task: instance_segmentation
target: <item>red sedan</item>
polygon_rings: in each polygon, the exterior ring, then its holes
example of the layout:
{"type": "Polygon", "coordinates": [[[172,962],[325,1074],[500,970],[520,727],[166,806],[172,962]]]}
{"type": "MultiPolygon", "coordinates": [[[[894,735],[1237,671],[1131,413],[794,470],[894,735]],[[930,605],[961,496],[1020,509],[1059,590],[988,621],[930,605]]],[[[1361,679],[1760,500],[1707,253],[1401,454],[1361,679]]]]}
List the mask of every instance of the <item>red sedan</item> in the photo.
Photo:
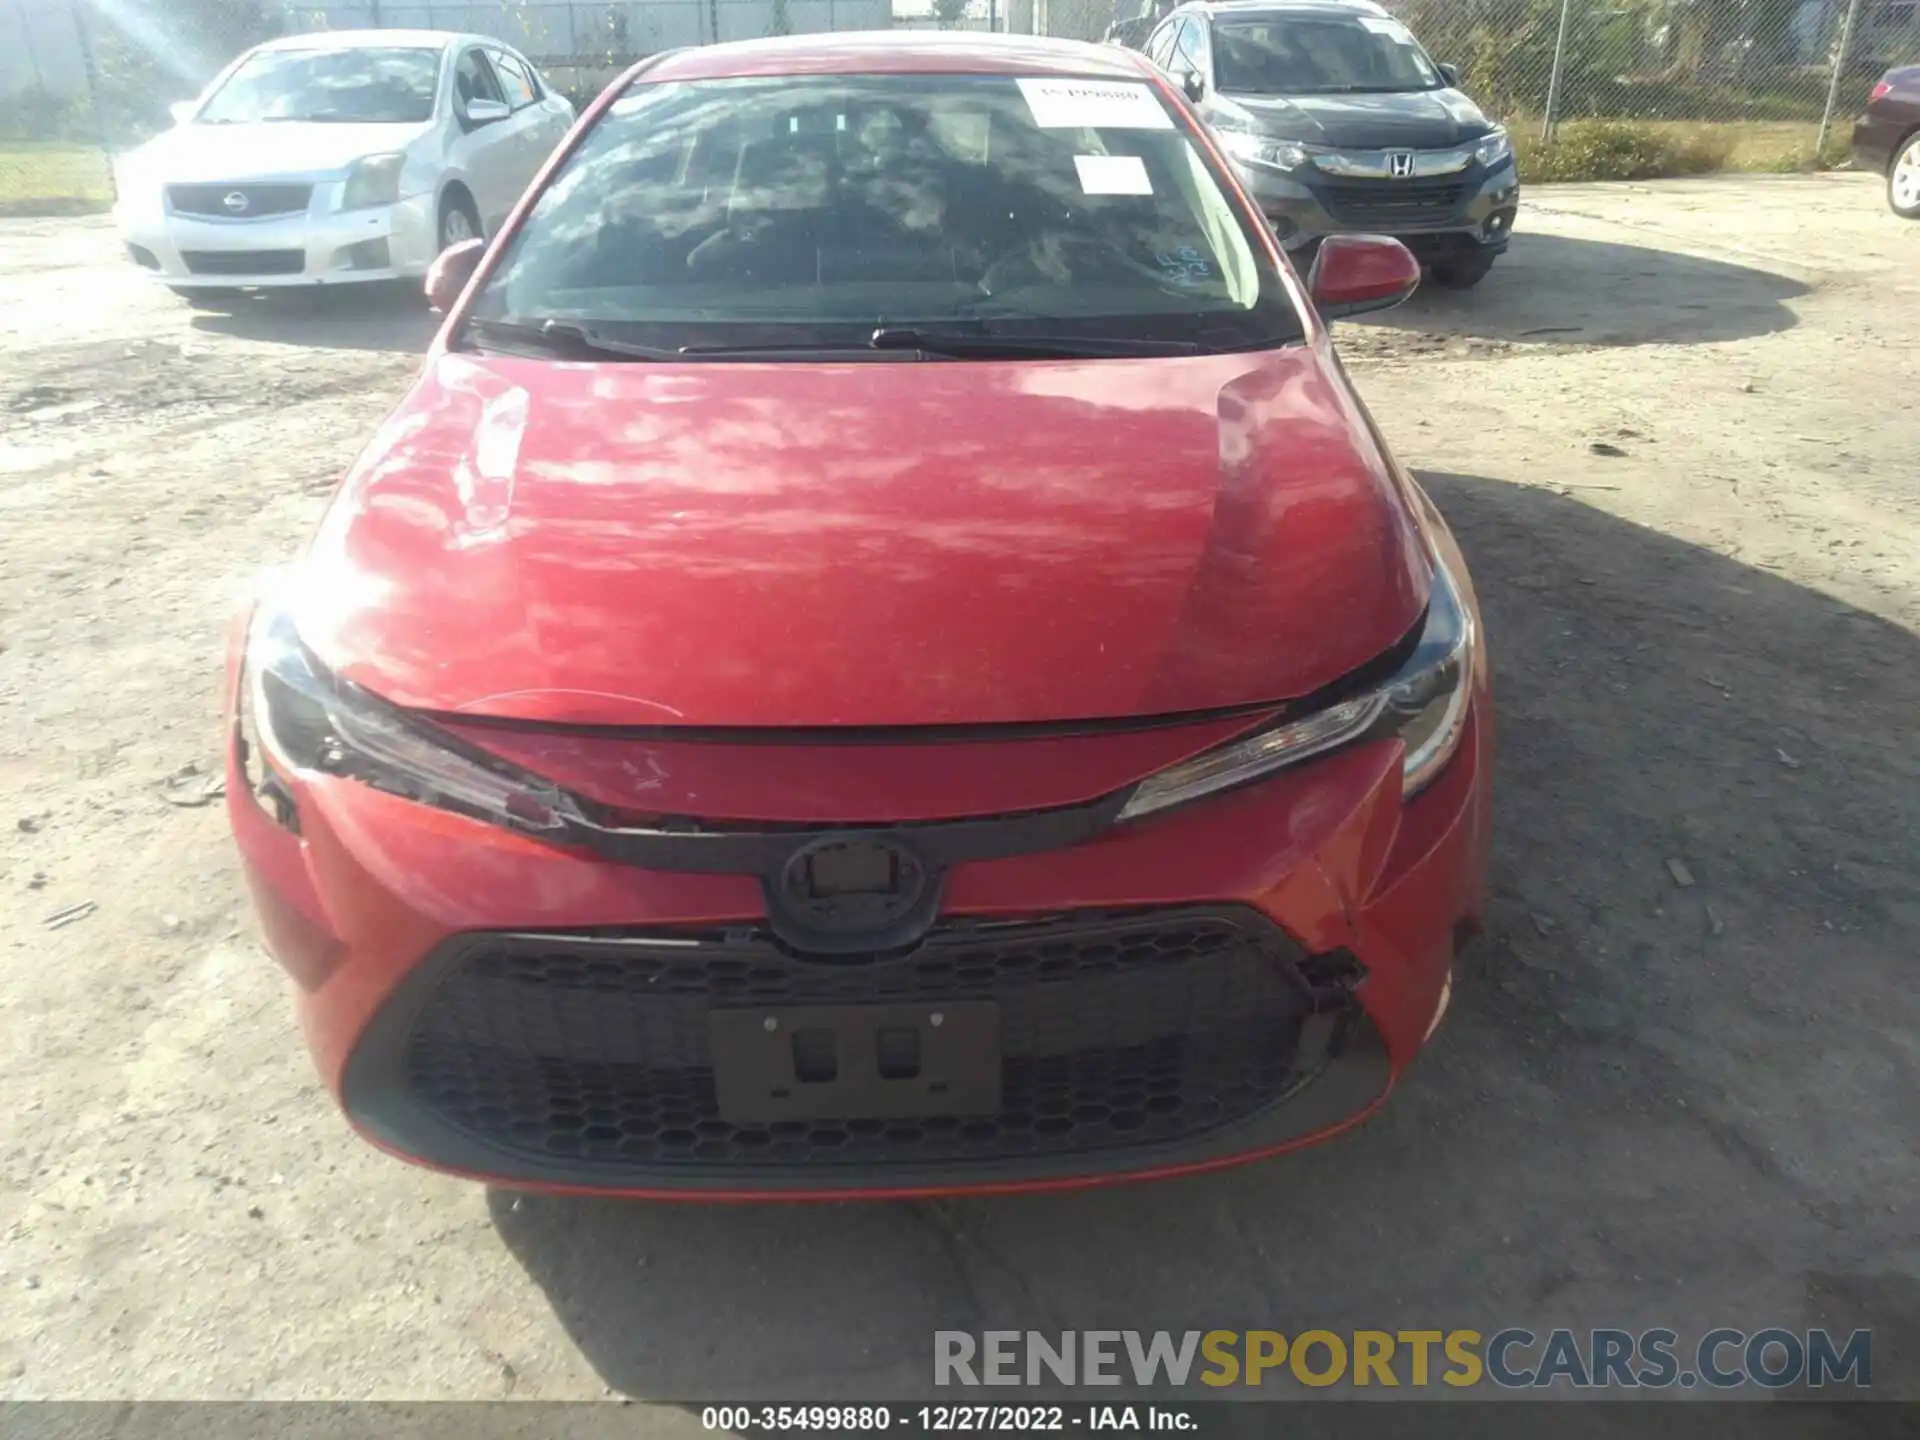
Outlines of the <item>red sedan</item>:
{"type": "Polygon", "coordinates": [[[1219,1167],[1329,1135],[1374,1110],[1444,1014],[1457,945],[1478,920],[1487,852],[1491,715],[1475,597],[1447,526],[1387,449],[1333,353],[1325,318],[1404,299],[1419,271],[1396,241],[1330,239],[1304,287],[1182,99],[1131,52],[1026,38],[877,35],[786,39],[675,52],[637,66],[585,116],[499,236],[447,252],[429,285],[449,315],[420,376],[344,481],[302,562],[244,618],[231,673],[230,814],[271,949],[292,976],[317,1067],[360,1132],[403,1158],[515,1186],[683,1197],[831,1197],[1072,1186],[1219,1167]]]}

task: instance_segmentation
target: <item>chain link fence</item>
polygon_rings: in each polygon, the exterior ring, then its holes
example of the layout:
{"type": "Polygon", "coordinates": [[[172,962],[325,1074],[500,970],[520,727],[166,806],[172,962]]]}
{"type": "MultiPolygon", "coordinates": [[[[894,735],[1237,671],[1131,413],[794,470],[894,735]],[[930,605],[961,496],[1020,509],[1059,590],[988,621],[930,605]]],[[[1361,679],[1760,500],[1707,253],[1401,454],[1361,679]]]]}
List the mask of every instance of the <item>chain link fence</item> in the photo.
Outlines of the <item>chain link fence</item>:
{"type": "MultiPolygon", "coordinates": [[[[534,56],[551,83],[583,102],[631,60],[665,48],[788,33],[896,27],[999,30],[1099,41],[1119,22],[1147,21],[1171,8],[1169,0],[466,0],[0,0],[0,214],[98,208],[111,198],[106,152],[135,142],[164,124],[166,103],[194,94],[233,53],[274,34],[377,26],[470,31],[495,36],[534,56]]],[[[1920,0],[1386,0],[1439,60],[1459,66],[1466,91],[1516,132],[1524,173],[1548,179],[1567,152],[1592,171],[1595,149],[1659,145],[1684,154],[1685,168],[1796,168],[1841,156],[1851,121],[1876,76],[1894,64],[1920,60],[1920,0]]]]}

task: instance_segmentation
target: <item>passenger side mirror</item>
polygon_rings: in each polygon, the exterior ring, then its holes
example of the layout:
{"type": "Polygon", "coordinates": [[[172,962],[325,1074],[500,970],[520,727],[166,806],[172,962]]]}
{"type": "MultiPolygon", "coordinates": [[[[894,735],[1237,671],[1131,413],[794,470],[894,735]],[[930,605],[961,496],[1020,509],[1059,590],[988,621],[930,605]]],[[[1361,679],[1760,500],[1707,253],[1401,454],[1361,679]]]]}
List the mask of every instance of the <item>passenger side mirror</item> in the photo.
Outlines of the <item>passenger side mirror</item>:
{"type": "Polygon", "coordinates": [[[470,238],[450,246],[433,261],[427,273],[424,288],[430,305],[436,312],[445,313],[451,310],[470,281],[484,252],[486,242],[479,238],[470,238]]]}
{"type": "Polygon", "coordinates": [[[1181,77],[1181,88],[1187,99],[1193,103],[1198,103],[1205,98],[1206,84],[1204,77],[1196,71],[1185,71],[1181,77]]]}
{"type": "Polygon", "coordinates": [[[199,108],[199,102],[196,100],[174,101],[167,108],[174,125],[185,125],[191,121],[199,108]]]}
{"type": "Polygon", "coordinates": [[[508,105],[500,101],[484,99],[475,99],[466,102],[464,118],[470,126],[477,127],[507,119],[512,113],[508,105]]]}
{"type": "Polygon", "coordinates": [[[1449,87],[1458,88],[1460,83],[1460,72],[1457,66],[1452,64],[1442,63],[1436,66],[1449,87]]]}
{"type": "Polygon", "coordinates": [[[1390,237],[1365,235],[1335,235],[1323,239],[1308,278],[1309,291],[1323,319],[1332,320],[1389,308],[1405,300],[1419,287],[1420,265],[1404,244],[1390,237]]]}

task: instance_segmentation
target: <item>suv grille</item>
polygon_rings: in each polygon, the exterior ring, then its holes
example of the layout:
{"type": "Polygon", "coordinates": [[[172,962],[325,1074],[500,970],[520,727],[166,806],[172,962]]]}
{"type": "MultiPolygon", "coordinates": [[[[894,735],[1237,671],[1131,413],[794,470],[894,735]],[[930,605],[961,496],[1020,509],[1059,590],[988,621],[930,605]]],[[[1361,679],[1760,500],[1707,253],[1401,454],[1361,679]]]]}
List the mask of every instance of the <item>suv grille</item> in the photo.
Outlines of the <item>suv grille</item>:
{"type": "Polygon", "coordinates": [[[1326,210],[1341,223],[1377,228],[1390,233],[1395,226],[1441,225],[1453,219],[1472,190],[1471,184],[1458,180],[1345,180],[1324,184],[1318,194],[1326,210]]]}
{"type": "Polygon", "coordinates": [[[252,220],[305,212],[309,207],[313,186],[309,184],[230,184],[179,184],[167,186],[167,198],[172,211],[178,214],[238,220],[252,220]],[[235,197],[244,204],[228,204],[235,197]]]}
{"type": "Polygon", "coordinates": [[[1311,1013],[1348,1004],[1349,971],[1316,994],[1302,974],[1318,965],[1255,911],[1226,908],[940,925],[909,955],[830,965],[791,958],[760,931],[642,937],[474,936],[458,943],[395,1057],[400,1102],[497,1148],[578,1165],[739,1168],[919,1163],[1090,1151],[1188,1137],[1263,1109],[1305,1078],[1293,1068],[1302,1023],[1311,1013]],[[710,1008],[907,1002],[946,998],[996,1001],[1000,1011],[1001,1105],[995,1114],[734,1124],[719,1117],[707,1028],[710,1008]]]}

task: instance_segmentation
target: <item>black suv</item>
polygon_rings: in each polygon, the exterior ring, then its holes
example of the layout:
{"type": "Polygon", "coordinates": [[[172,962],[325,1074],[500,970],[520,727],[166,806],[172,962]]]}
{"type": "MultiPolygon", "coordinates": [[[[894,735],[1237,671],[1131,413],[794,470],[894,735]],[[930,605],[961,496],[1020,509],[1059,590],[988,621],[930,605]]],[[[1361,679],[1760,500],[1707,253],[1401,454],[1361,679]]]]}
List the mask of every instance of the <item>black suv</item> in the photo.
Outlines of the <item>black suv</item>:
{"type": "Polygon", "coordinates": [[[1371,0],[1243,0],[1185,5],[1165,17],[1139,48],[1180,84],[1287,246],[1298,249],[1334,232],[1388,233],[1406,242],[1440,285],[1462,288],[1478,284],[1507,245],[1519,202],[1518,176],[1507,134],[1455,87],[1455,71],[1433,61],[1405,27],[1371,0]]]}

